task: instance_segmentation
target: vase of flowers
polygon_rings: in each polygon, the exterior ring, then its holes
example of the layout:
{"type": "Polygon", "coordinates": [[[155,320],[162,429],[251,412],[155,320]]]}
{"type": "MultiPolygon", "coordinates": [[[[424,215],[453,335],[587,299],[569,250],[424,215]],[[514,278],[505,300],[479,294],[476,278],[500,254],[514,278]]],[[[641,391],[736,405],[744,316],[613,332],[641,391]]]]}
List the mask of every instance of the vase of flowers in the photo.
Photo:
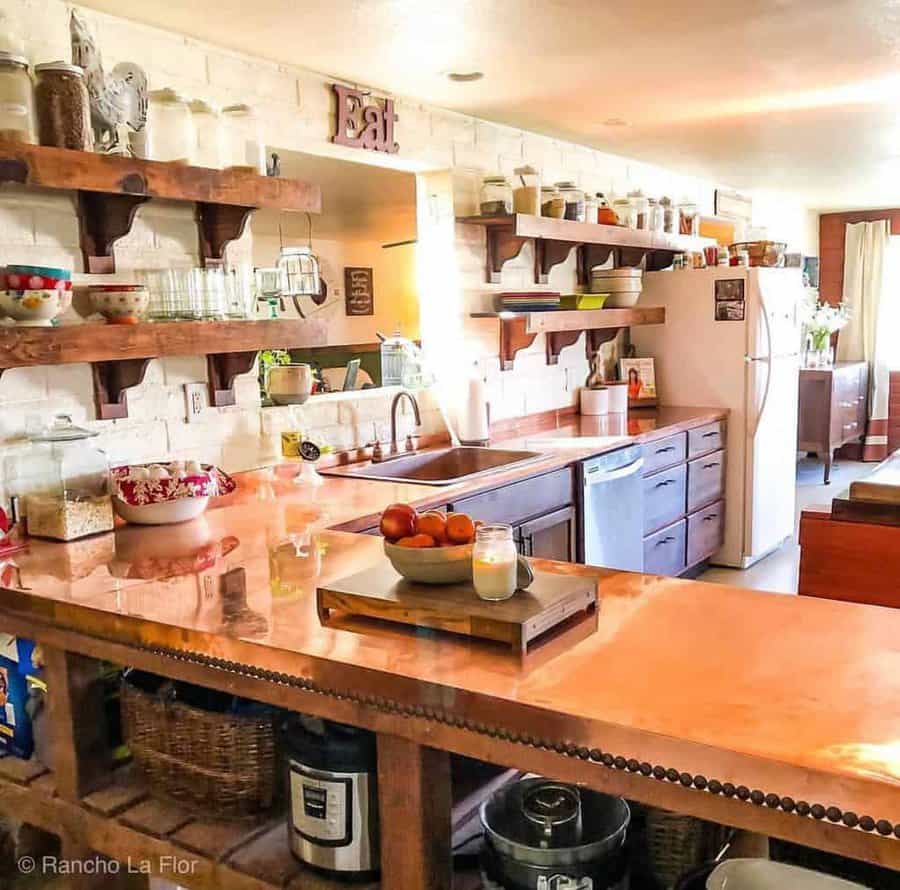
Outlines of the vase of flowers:
{"type": "Polygon", "coordinates": [[[849,306],[843,301],[836,305],[820,301],[817,291],[810,291],[801,308],[801,317],[806,340],[806,367],[815,367],[830,366],[833,362],[831,339],[832,335],[846,326],[850,319],[851,315],[849,306]]]}

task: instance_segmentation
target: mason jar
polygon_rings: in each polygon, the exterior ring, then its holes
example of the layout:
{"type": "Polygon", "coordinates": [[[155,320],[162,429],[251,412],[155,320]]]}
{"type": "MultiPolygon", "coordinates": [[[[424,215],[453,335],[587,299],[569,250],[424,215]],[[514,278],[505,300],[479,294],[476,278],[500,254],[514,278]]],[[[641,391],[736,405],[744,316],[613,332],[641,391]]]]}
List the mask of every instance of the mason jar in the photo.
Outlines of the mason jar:
{"type": "Polygon", "coordinates": [[[196,149],[194,163],[198,166],[216,169],[222,168],[224,151],[223,142],[223,129],[220,114],[217,108],[209,103],[202,100],[192,100],[189,106],[191,112],[196,138],[196,149]]]}
{"type": "Polygon", "coordinates": [[[490,175],[483,178],[480,192],[479,203],[480,215],[487,217],[503,216],[512,213],[513,205],[512,190],[509,183],[503,175],[490,175]]]}
{"type": "Polygon", "coordinates": [[[235,104],[224,108],[222,112],[222,120],[225,144],[224,168],[266,175],[266,163],[265,146],[262,139],[260,122],[253,108],[245,104],[235,104]]]}
{"type": "Polygon", "coordinates": [[[193,164],[196,148],[196,137],[193,120],[187,99],[181,94],[171,89],[161,89],[150,92],[147,125],[147,150],[150,160],[184,164],[193,164]]]}
{"type": "Polygon", "coordinates": [[[12,141],[30,144],[37,144],[34,110],[33,86],[28,70],[28,63],[26,57],[10,52],[0,52],[0,140],[12,141]]]}
{"type": "Polygon", "coordinates": [[[512,526],[501,524],[481,526],[477,529],[472,558],[473,585],[479,598],[489,601],[500,601],[508,599],[514,594],[517,588],[518,552],[514,541],[512,526]]]}
{"type": "Polygon", "coordinates": [[[85,151],[93,150],[93,137],[90,118],[90,102],[83,69],[78,66],[59,61],[35,65],[35,89],[36,111],[40,141],[42,145],[85,151]]]}

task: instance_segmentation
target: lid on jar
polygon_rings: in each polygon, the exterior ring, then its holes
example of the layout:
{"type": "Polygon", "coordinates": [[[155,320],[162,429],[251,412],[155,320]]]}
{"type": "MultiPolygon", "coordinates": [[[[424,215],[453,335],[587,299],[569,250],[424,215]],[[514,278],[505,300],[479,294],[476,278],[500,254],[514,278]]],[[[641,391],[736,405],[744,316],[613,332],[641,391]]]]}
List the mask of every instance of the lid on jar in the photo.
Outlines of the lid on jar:
{"type": "Polygon", "coordinates": [[[671,199],[667,196],[660,197],[659,203],[663,206],[668,207],[672,205],[671,199]]]}
{"type": "Polygon", "coordinates": [[[507,184],[507,180],[504,175],[496,174],[491,174],[483,177],[483,184],[507,184]]]}
{"type": "Polygon", "coordinates": [[[35,65],[34,69],[35,73],[52,72],[67,73],[79,77],[84,77],[84,70],[79,66],[60,60],[35,65]]]}
{"type": "Polygon", "coordinates": [[[514,169],[513,173],[518,176],[533,175],[537,175],[538,171],[530,165],[526,165],[514,169]]]}
{"type": "Polygon", "coordinates": [[[69,415],[60,414],[55,417],[52,425],[44,430],[30,436],[31,441],[38,442],[62,442],[75,441],[98,436],[99,432],[90,430],[74,425],[69,415]]]}
{"type": "Polygon", "coordinates": [[[559,181],[555,183],[556,187],[560,189],[574,189],[577,187],[573,181],[559,181]]]}
{"type": "Polygon", "coordinates": [[[211,114],[215,115],[219,113],[219,108],[211,103],[200,99],[190,100],[189,107],[192,113],[207,114],[211,114]]]}
{"type": "Polygon", "coordinates": [[[21,55],[14,53],[4,51],[0,53],[0,65],[7,65],[17,67],[27,68],[28,64],[27,58],[21,55]]]}
{"type": "Polygon", "coordinates": [[[223,113],[239,116],[249,116],[254,114],[254,109],[249,105],[241,103],[227,106],[223,108],[223,113]]]}
{"type": "Polygon", "coordinates": [[[552,185],[548,185],[544,186],[541,186],[541,192],[545,193],[556,194],[557,190],[556,186],[552,185]]]}
{"type": "Polygon", "coordinates": [[[150,91],[149,96],[150,100],[156,102],[163,104],[187,104],[187,98],[182,94],[171,88],[164,88],[156,90],[150,91]]]}

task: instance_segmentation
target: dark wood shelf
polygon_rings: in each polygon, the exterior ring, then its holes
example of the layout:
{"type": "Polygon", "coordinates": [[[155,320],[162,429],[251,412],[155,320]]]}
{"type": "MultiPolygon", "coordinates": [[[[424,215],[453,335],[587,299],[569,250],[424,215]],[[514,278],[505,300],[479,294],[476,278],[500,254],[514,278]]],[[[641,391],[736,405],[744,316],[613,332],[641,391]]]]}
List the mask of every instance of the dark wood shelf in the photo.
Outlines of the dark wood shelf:
{"type": "Polygon", "coordinates": [[[0,373],[11,368],[86,362],[92,365],[98,419],[115,419],[127,416],[126,390],[141,383],[150,359],[170,356],[203,355],[207,357],[211,404],[219,407],[234,404],[233,382],[235,377],[250,370],[260,350],[325,346],[327,330],[324,322],[302,319],[279,319],[251,321],[193,321],[132,325],[102,325],[90,324],[45,328],[23,327],[0,327],[0,373]]]}
{"type": "Polygon", "coordinates": [[[585,348],[588,358],[592,357],[602,344],[614,338],[622,328],[641,325],[664,324],[666,317],[665,307],[634,307],[585,310],[567,310],[532,312],[493,312],[471,313],[472,318],[497,318],[500,322],[500,361],[502,370],[512,370],[516,353],[531,345],[538,334],[546,334],[546,359],[548,366],[557,364],[561,349],[575,343],[583,331],[587,333],[585,348]]]}
{"type": "Polygon", "coordinates": [[[201,257],[207,263],[221,263],[226,245],[241,235],[252,211],[262,208],[315,213],[321,212],[321,190],[317,185],[291,179],[264,176],[237,170],[219,170],[4,141],[0,141],[0,182],[76,192],[85,272],[95,273],[114,272],[112,246],[130,230],[137,208],[152,197],[195,204],[201,257]]]}
{"type": "Polygon", "coordinates": [[[499,283],[502,266],[520,253],[526,241],[535,241],[535,284],[546,284],[552,267],[566,260],[573,248],[578,250],[578,277],[580,284],[589,281],[591,268],[605,263],[615,250],[617,266],[637,266],[645,262],[647,270],[658,270],[670,266],[675,253],[698,250],[715,243],[714,239],[685,236],[676,236],[624,227],[521,214],[492,217],[471,216],[457,218],[458,223],[483,226],[487,231],[487,279],[489,283],[499,283]]]}

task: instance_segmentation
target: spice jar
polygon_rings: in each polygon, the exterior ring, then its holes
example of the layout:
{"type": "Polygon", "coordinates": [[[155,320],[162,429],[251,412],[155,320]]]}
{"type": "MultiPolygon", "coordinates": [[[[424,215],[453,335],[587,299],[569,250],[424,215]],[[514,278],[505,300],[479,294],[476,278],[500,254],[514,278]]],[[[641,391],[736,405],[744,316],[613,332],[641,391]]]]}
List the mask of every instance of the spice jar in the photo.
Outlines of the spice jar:
{"type": "Polygon", "coordinates": [[[679,226],[679,234],[692,236],[699,234],[699,215],[697,205],[692,202],[685,202],[678,206],[679,226]]]}
{"type": "Polygon", "coordinates": [[[583,191],[577,188],[572,181],[563,181],[555,183],[560,195],[565,199],[565,219],[574,221],[585,222],[585,196],[583,191]]]}
{"type": "Polygon", "coordinates": [[[147,154],[152,160],[185,164],[192,164],[196,148],[196,138],[193,121],[187,99],[182,95],[171,89],[153,90],[149,95],[149,102],[147,128],[147,154]]]}
{"type": "Polygon", "coordinates": [[[220,114],[216,107],[202,100],[192,100],[189,106],[193,121],[193,125],[196,137],[196,146],[194,162],[197,166],[218,169],[222,168],[224,151],[223,140],[223,129],[220,114]]]}
{"type": "Polygon", "coordinates": [[[541,215],[545,217],[556,218],[564,218],[565,212],[565,200],[558,192],[555,186],[543,186],[541,189],[541,215]]]}
{"type": "Polygon", "coordinates": [[[14,481],[14,495],[21,497],[28,535],[69,541],[112,530],[114,523],[109,483],[109,465],[105,453],[88,443],[97,433],[73,425],[70,417],[59,414],[50,428],[31,437],[33,447],[27,455],[10,458],[5,467],[5,475],[14,481]],[[17,464],[10,467],[9,460],[17,464]]]}
{"type": "Polygon", "coordinates": [[[659,202],[662,209],[663,217],[663,232],[666,234],[677,234],[677,215],[676,210],[670,198],[663,196],[659,202]]]}
{"type": "Polygon", "coordinates": [[[629,192],[628,198],[633,210],[633,216],[634,222],[633,227],[639,230],[647,230],[649,221],[649,201],[640,190],[629,192]]]}
{"type": "Polygon", "coordinates": [[[235,104],[222,109],[222,116],[225,144],[225,168],[236,169],[266,175],[266,155],[259,121],[253,108],[245,104],[235,104]]]}
{"type": "Polygon", "coordinates": [[[40,144],[82,151],[91,151],[93,147],[93,136],[90,120],[90,102],[83,70],[79,66],[60,61],[35,65],[35,102],[40,144]]]}
{"type": "Polygon", "coordinates": [[[664,211],[662,206],[654,198],[648,198],[648,227],[651,232],[660,233],[664,232],[664,211]]]}
{"type": "Polygon", "coordinates": [[[33,99],[33,87],[28,71],[28,63],[26,57],[8,52],[0,52],[0,139],[31,144],[36,144],[33,99]]]}
{"type": "Polygon", "coordinates": [[[513,203],[512,190],[506,178],[501,175],[490,175],[483,178],[480,194],[480,215],[488,217],[508,215],[512,213],[513,203]]]}
{"type": "Polygon", "coordinates": [[[615,198],[612,203],[612,207],[616,215],[618,225],[633,228],[636,226],[634,210],[633,206],[629,198],[625,197],[623,198],[615,198]]]}
{"type": "Polygon", "coordinates": [[[514,169],[513,205],[515,213],[534,215],[540,215],[540,173],[530,166],[524,166],[514,169]]]}
{"type": "Polygon", "coordinates": [[[473,585],[479,598],[489,601],[500,601],[508,599],[514,594],[517,588],[518,553],[512,535],[512,526],[497,524],[478,527],[472,555],[472,565],[473,585]]]}
{"type": "Polygon", "coordinates": [[[598,204],[595,196],[587,195],[585,197],[585,222],[596,224],[598,221],[598,204]]]}

